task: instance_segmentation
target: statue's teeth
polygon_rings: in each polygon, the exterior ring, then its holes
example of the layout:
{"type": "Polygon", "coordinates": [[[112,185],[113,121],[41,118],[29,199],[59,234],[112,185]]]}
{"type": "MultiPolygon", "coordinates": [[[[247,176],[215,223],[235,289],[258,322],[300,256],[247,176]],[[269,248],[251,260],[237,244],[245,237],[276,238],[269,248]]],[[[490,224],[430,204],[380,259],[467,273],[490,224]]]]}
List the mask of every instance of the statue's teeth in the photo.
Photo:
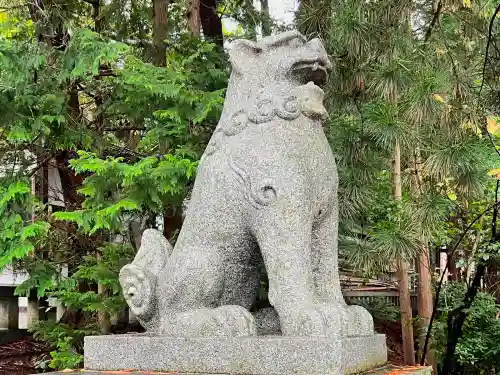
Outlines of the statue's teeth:
{"type": "Polygon", "coordinates": [[[319,68],[319,64],[317,61],[314,65],[312,70],[315,71],[317,71],[319,68]]]}

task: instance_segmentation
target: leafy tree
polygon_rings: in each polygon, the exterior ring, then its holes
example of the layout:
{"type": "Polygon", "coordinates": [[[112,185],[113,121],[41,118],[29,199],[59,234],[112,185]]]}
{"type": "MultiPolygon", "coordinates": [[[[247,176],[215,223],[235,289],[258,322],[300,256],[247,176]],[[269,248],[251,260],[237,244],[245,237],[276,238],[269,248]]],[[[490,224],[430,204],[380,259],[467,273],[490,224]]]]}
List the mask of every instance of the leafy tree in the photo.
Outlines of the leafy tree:
{"type": "MultiPolygon", "coordinates": [[[[110,331],[110,317],[120,313],[125,306],[117,279],[119,269],[133,257],[141,231],[148,226],[157,226],[157,218],[178,212],[193,180],[198,159],[218,119],[222,103],[227,74],[222,53],[212,44],[192,37],[180,27],[170,27],[171,41],[156,40],[164,49],[164,66],[153,66],[148,61],[154,58],[151,34],[138,32],[148,27],[147,6],[139,2],[129,11],[119,2],[39,2],[35,10],[27,3],[0,14],[0,103],[6,110],[1,113],[0,165],[6,166],[0,179],[0,204],[2,227],[0,234],[0,267],[11,264],[29,272],[30,278],[18,288],[18,293],[25,294],[36,288],[39,298],[55,297],[69,309],[64,321],[71,322],[51,335],[52,326],[43,323],[36,328],[36,336],[48,339],[56,345],[51,367],[72,367],[80,362],[82,332],[110,331]],[[65,207],[54,214],[41,210],[49,201],[48,168],[55,168],[60,174],[65,207]],[[136,33],[129,33],[129,26],[143,23],[136,33]],[[61,275],[62,264],[70,269],[69,278],[61,275]],[[120,18],[126,21],[112,33],[120,18]],[[30,179],[34,180],[37,191],[32,191],[30,179]]],[[[174,235],[175,225],[171,225],[167,234],[174,235]]],[[[173,7],[170,19],[175,21],[176,13],[173,7]]]]}

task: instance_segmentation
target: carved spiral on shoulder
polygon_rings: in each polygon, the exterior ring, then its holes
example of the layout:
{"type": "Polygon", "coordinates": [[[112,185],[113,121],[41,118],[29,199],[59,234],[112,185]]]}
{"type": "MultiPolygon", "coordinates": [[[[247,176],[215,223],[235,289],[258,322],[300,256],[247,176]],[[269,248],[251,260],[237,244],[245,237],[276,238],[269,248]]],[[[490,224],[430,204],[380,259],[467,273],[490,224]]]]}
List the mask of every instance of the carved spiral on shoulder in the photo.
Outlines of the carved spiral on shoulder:
{"type": "Polygon", "coordinates": [[[264,181],[255,187],[257,188],[251,189],[251,197],[258,205],[263,206],[267,206],[275,202],[277,198],[277,194],[275,188],[272,186],[271,181],[264,181]]]}
{"type": "Polygon", "coordinates": [[[156,276],[145,270],[133,264],[128,264],[121,269],[119,276],[119,280],[123,291],[124,297],[131,310],[139,319],[146,320],[150,319],[155,310],[155,298],[156,276]]]}

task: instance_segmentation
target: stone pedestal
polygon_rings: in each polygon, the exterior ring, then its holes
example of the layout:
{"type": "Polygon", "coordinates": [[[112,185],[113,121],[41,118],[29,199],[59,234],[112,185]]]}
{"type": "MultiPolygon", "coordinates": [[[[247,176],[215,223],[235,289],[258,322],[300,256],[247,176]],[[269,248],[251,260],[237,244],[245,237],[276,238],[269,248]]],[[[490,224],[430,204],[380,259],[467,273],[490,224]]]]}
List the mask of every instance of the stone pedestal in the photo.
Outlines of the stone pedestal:
{"type": "Polygon", "coordinates": [[[30,300],[32,299],[28,300],[27,313],[27,325],[28,329],[32,328],[39,320],[39,304],[38,300],[30,300]]]}
{"type": "Polygon", "coordinates": [[[134,369],[140,371],[155,371],[204,374],[267,375],[330,375],[353,374],[382,365],[387,362],[387,353],[384,335],[341,338],[269,336],[241,337],[176,337],[142,334],[129,335],[91,336],[85,338],[85,369],[90,370],[119,370],[134,369]]]}
{"type": "Polygon", "coordinates": [[[12,298],[0,298],[0,329],[5,330],[14,330],[19,328],[19,304],[17,296],[12,298]]]}
{"type": "MultiPolygon", "coordinates": [[[[362,375],[391,375],[397,372],[398,374],[405,375],[432,375],[432,367],[411,366],[413,367],[405,366],[404,367],[398,366],[390,366],[389,366],[359,374],[362,375]]],[[[145,372],[127,371],[127,375],[173,375],[172,372],[145,372]]],[[[72,372],[65,371],[47,374],[45,375],[72,375],[81,374],[80,370],[76,370],[72,372]]],[[[108,375],[114,372],[90,371],[85,369],[84,375],[108,375]]],[[[184,374],[187,375],[217,375],[215,374],[201,374],[184,374]]]]}

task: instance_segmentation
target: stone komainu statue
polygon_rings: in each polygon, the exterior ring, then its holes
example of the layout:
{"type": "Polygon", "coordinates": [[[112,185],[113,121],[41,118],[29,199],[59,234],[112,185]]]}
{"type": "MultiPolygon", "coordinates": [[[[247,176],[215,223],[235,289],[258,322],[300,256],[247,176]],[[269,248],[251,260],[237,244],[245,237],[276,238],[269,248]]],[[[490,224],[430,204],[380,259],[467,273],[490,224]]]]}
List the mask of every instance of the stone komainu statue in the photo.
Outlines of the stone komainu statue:
{"type": "Polygon", "coordinates": [[[299,32],[290,32],[268,37],[256,42],[241,40],[235,42],[230,52],[232,71],[222,116],[200,163],[188,211],[174,249],[158,231],[145,230],[140,249],[132,264],[127,265],[121,270],[120,279],[126,299],[132,311],[148,331],[160,334],[187,336],[243,336],[256,335],[256,322],[249,310],[255,300],[259,284],[258,264],[263,260],[269,277],[269,300],[277,313],[282,334],[293,336],[354,336],[373,335],[373,319],[366,310],[358,306],[347,306],[341,293],[338,268],[337,229],[338,225],[337,174],[335,160],[322,128],[327,115],[322,103],[324,94],[320,86],[326,79],[331,65],[321,41],[316,39],[307,42],[299,32]]]}

